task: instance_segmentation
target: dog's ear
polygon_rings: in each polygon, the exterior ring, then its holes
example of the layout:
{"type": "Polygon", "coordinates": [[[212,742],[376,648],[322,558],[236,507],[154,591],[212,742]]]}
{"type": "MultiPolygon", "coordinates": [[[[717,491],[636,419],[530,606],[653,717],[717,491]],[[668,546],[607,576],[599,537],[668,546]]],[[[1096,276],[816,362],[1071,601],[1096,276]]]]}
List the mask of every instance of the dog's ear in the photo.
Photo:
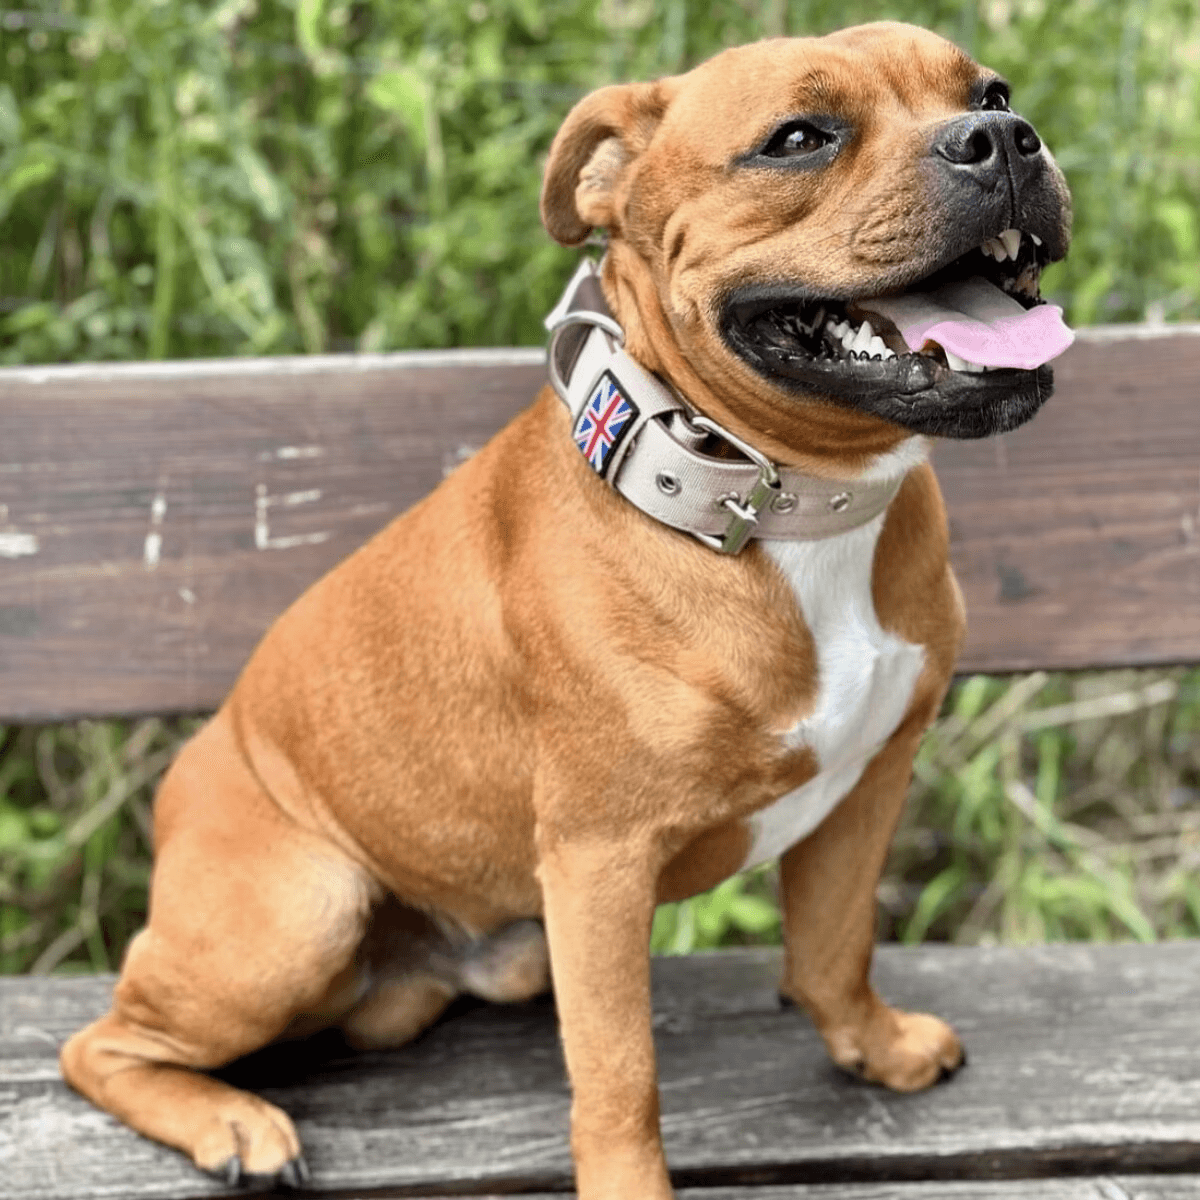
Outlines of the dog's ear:
{"type": "Polygon", "coordinates": [[[551,235],[563,245],[579,245],[594,227],[612,227],[617,217],[616,193],[630,166],[648,145],[666,109],[669,95],[669,79],[650,83],[607,86],[588,95],[575,106],[556,135],[549,152],[540,203],[542,221],[551,235]]]}

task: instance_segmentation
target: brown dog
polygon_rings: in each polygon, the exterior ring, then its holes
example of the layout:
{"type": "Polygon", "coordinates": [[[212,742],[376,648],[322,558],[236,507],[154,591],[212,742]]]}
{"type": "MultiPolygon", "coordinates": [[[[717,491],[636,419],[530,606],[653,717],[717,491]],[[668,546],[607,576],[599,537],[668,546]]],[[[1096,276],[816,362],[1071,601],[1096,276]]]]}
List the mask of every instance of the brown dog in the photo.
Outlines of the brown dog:
{"type": "Polygon", "coordinates": [[[333,1023],[364,1046],[398,1045],[428,1023],[462,990],[505,1001],[532,995],[553,980],[574,1099],[571,1137],[584,1200],[670,1197],[659,1132],[647,947],[655,903],[703,891],[743,866],[781,853],[786,955],[782,991],[806,1008],[837,1064],[893,1089],[922,1089],[962,1063],[959,1039],[940,1019],[893,1010],[869,986],[875,890],[922,733],[939,709],[964,628],[961,599],[947,563],[947,526],[923,435],[981,436],[1025,421],[1049,393],[1048,342],[987,308],[998,297],[1038,320],[1037,274],[1067,248],[1070,206],[1062,177],[1029,125],[1009,111],[1004,82],[934,34],[886,24],[729,50],[680,78],[601,89],[572,111],[550,151],[541,210],[552,236],[573,245],[601,226],[610,237],[601,299],[585,271],[559,311],[555,366],[569,409],[550,389],[438,489],[303,595],[266,635],[225,705],[179,756],[157,796],[157,852],[149,926],[132,942],[110,1013],[66,1043],[62,1069],[75,1087],[146,1135],[182,1149],[208,1172],[302,1182],[306,1174],[292,1122],[269,1104],[200,1073],[275,1039],[333,1023]],[[976,362],[949,346],[968,326],[1002,344],[976,362]],[[948,341],[911,335],[909,305],[933,307],[948,341]],[[1036,342],[1030,366],[1012,364],[1014,339],[1036,342]],[[725,477],[749,482],[706,499],[725,477]],[[945,297],[957,287],[971,293],[956,311],[945,297]]]}

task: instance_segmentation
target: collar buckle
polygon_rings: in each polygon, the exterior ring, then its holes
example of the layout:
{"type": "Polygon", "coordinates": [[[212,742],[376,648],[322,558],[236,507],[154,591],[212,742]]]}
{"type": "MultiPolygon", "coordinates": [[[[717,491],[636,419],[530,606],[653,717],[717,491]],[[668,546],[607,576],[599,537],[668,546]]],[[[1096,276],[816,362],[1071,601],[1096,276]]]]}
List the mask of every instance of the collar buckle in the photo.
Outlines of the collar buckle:
{"type": "Polygon", "coordinates": [[[716,536],[697,532],[693,535],[711,548],[725,555],[737,555],[755,533],[760,513],[780,491],[780,479],[777,467],[759,451],[709,418],[696,414],[689,414],[683,418],[692,427],[714,435],[727,442],[752,461],[758,470],[758,477],[744,499],[736,493],[728,493],[718,498],[718,505],[730,512],[731,519],[723,534],[716,536]]]}

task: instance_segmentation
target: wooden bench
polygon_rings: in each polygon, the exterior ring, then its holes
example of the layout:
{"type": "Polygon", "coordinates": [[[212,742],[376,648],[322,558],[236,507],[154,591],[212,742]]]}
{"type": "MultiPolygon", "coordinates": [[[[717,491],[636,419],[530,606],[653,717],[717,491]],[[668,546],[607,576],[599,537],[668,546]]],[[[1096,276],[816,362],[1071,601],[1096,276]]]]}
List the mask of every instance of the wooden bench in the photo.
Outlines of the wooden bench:
{"type": "MultiPolygon", "coordinates": [[[[0,721],[213,709],[264,627],[304,586],[433,485],[530,398],[544,376],[540,350],[0,370],[0,721]]],[[[948,1086],[900,1097],[836,1073],[807,1022],[775,999],[776,953],[742,951],[655,962],[655,1006],[666,1146],[679,1188],[689,1200],[1104,1198],[1173,1198],[1200,1194],[1200,942],[1155,946],[1058,946],[1032,949],[880,948],[875,978],[891,1001],[944,1014],[964,1034],[972,1064],[948,1086]]],[[[935,459],[950,511],[954,558],[972,619],[963,672],[1175,663],[1200,659],[1200,330],[1090,330],[1057,366],[1058,394],[1033,424],[999,440],[939,445],[935,459]]],[[[568,1099],[550,1002],[508,1009],[460,1006],[416,1044],[396,1052],[350,1056],[333,1038],[269,1050],[229,1070],[295,1114],[319,1192],[341,1197],[542,1194],[569,1192],[568,1099]]],[[[67,1090],[58,1077],[55,1053],[64,1036],[104,1009],[112,977],[0,980],[0,1195],[18,1200],[102,1197],[182,1198],[225,1194],[173,1152],[141,1139],[67,1090]]]]}

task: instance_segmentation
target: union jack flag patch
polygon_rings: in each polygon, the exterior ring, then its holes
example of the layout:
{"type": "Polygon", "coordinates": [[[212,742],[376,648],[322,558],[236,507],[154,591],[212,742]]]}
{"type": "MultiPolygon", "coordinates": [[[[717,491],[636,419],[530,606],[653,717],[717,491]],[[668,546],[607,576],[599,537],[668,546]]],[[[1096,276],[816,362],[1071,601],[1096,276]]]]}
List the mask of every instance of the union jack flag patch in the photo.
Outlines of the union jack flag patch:
{"type": "Polygon", "coordinates": [[[621,391],[619,383],[610,372],[604,371],[574,426],[574,440],[592,467],[600,476],[604,476],[613,452],[636,422],[639,410],[621,391]]]}

